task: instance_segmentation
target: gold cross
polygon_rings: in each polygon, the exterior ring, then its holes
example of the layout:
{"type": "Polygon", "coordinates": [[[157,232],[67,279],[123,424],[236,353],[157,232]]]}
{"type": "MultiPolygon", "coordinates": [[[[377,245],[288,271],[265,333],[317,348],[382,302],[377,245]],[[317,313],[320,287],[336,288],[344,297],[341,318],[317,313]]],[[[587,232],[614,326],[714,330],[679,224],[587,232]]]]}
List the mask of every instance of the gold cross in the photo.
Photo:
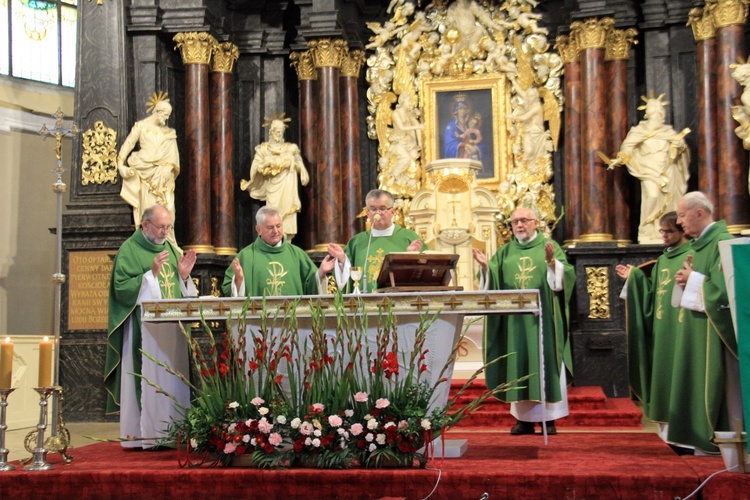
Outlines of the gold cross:
{"type": "Polygon", "coordinates": [[[350,297],[348,301],[344,304],[345,307],[349,309],[352,313],[356,311],[358,307],[358,301],[356,300],[352,297],[350,297]]]}
{"type": "Polygon", "coordinates": [[[226,311],[227,312],[231,311],[231,307],[227,306],[222,302],[219,302],[219,304],[217,308],[215,309],[218,309],[220,315],[224,315],[226,311]]]}
{"type": "Polygon", "coordinates": [[[450,306],[451,310],[455,310],[457,305],[458,306],[463,305],[463,301],[459,300],[456,299],[455,295],[451,295],[450,300],[446,302],[445,301],[443,305],[450,306]]]}
{"type": "Polygon", "coordinates": [[[527,303],[531,303],[533,301],[530,299],[526,299],[524,295],[523,294],[519,294],[515,297],[517,298],[511,299],[510,303],[517,304],[519,309],[523,309],[527,303]]]}
{"type": "Polygon", "coordinates": [[[198,312],[200,311],[201,307],[193,302],[194,301],[188,301],[185,307],[186,312],[187,316],[191,316],[193,311],[198,312]]]}
{"type": "Polygon", "coordinates": [[[429,305],[429,302],[425,301],[422,300],[421,296],[418,296],[417,301],[411,303],[412,306],[416,307],[418,311],[422,312],[422,307],[429,305]]]}
{"type": "Polygon", "coordinates": [[[496,300],[492,300],[489,296],[485,294],[484,298],[482,300],[478,300],[477,303],[484,306],[484,309],[489,309],[491,305],[495,305],[496,304],[496,300]]]}
{"type": "Polygon", "coordinates": [[[251,300],[248,306],[248,308],[251,312],[251,314],[255,315],[258,311],[262,310],[262,304],[258,304],[255,300],[251,300]]]}

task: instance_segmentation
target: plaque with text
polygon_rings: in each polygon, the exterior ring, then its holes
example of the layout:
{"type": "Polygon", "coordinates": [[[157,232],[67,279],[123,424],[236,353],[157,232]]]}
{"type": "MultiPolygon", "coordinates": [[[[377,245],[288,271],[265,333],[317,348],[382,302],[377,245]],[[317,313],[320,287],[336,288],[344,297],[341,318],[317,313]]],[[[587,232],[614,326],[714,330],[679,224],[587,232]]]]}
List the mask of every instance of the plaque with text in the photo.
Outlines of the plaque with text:
{"type": "Polygon", "coordinates": [[[108,295],[110,276],[113,263],[112,255],[116,254],[116,250],[78,251],[69,251],[68,282],[68,330],[107,330],[108,322],[108,295]]]}

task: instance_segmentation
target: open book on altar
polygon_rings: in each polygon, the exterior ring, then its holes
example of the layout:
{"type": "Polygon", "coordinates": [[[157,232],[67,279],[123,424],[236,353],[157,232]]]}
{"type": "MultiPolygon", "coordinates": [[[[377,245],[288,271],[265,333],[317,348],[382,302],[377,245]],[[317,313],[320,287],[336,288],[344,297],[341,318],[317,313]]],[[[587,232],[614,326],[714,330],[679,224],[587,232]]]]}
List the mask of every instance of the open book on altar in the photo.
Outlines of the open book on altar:
{"type": "Polygon", "coordinates": [[[378,276],[376,292],[436,291],[462,290],[462,286],[456,286],[455,271],[459,255],[448,253],[439,253],[428,251],[423,253],[417,252],[392,252],[386,255],[378,276]]]}

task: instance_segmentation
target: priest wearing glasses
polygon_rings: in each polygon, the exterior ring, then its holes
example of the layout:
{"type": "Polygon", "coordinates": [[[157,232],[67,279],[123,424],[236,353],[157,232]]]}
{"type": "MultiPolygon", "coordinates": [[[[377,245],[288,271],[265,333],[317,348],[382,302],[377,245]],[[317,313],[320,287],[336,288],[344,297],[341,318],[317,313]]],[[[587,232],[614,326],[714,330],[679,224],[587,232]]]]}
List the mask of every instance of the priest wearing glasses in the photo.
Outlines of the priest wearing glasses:
{"type": "Polygon", "coordinates": [[[529,208],[520,208],[513,212],[510,223],[515,238],[501,247],[490,260],[478,248],[472,251],[481,268],[480,290],[507,290],[536,289],[540,290],[541,308],[545,408],[541,403],[539,340],[540,317],[535,315],[491,315],[486,318],[483,347],[485,363],[508,353],[515,353],[488,367],[485,378],[488,389],[493,389],[502,384],[530,374],[537,374],[524,383],[526,387],[501,393],[497,396],[500,400],[511,403],[511,413],[518,421],[510,431],[512,435],[535,434],[534,422],[547,422],[547,434],[557,434],[555,420],[568,415],[566,372],[571,371],[572,363],[568,325],[568,306],[575,282],[574,267],[568,263],[564,253],[558,244],[538,232],[539,221],[536,212],[529,208]]]}
{"type": "Polygon", "coordinates": [[[328,253],[336,259],[337,263],[334,269],[336,279],[339,289],[346,292],[351,290],[349,284],[352,266],[361,268],[363,272],[362,289],[366,292],[370,292],[376,289],[378,277],[385,255],[391,252],[418,251],[425,250],[426,246],[422,240],[414,231],[402,227],[393,221],[394,213],[394,198],[388,191],[376,189],[371,191],[366,195],[365,200],[368,217],[372,224],[371,228],[354,236],[344,248],[334,243],[330,243],[328,247],[328,253]]]}

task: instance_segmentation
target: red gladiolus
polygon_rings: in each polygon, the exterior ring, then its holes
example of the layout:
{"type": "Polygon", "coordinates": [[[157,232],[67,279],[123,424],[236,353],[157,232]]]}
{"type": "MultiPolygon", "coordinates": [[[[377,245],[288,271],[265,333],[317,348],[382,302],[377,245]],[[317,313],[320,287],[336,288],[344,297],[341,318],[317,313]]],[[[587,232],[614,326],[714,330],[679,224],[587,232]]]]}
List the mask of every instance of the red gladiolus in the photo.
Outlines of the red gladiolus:
{"type": "Polygon", "coordinates": [[[222,377],[227,376],[225,375],[229,372],[229,368],[227,364],[219,362],[221,363],[218,364],[219,370],[219,371],[222,377]]]}
{"type": "Polygon", "coordinates": [[[427,370],[427,366],[426,364],[422,364],[420,367],[420,373],[425,372],[427,370]]]}
{"type": "Polygon", "coordinates": [[[280,374],[276,376],[275,381],[278,385],[279,384],[281,383],[283,379],[283,375],[280,374]]]}
{"type": "Polygon", "coordinates": [[[253,371],[257,370],[259,366],[257,362],[253,361],[250,361],[249,363],[249,367],[251,371],[253,371]]]}
{"type": "Polygon", "coordinates": [[[209,374],[210,376],[214,376],[216,375],[216,371],[213,367],[209,369],[209,374]]]}

